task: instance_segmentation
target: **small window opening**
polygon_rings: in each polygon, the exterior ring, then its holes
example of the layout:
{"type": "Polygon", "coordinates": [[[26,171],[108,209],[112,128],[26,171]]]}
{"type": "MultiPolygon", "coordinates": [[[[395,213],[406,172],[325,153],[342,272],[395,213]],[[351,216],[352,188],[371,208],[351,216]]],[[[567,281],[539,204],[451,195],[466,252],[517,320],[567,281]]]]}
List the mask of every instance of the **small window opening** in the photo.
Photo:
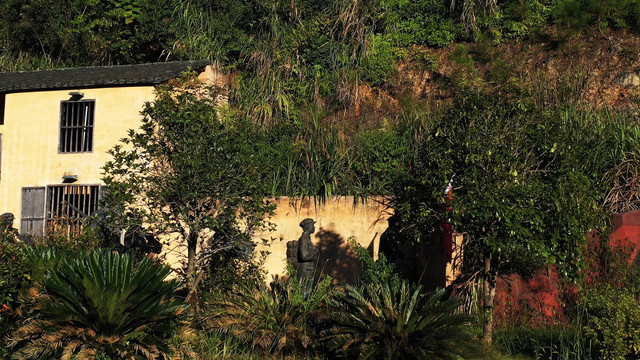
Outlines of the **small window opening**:
{"type": "Polygon", "coordinates": [[[81,100],[77,101],[61,101],[61,115],[60,136],[59,151],[63,153],[92,152],[93,148],[93,132],[94,120],[95,100],[81,100]]]}

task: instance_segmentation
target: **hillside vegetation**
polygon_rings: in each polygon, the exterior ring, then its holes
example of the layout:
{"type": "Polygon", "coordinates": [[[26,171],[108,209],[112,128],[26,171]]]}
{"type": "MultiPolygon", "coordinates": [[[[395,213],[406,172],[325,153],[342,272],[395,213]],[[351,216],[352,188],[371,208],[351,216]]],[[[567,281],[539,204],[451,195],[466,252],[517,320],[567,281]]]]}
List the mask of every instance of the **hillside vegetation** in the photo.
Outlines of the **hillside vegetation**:
{"type": "MultiPolygon", "coordinates": [[[[512,0],[501,2],[494,0],[328,0],[259,0],[230,2],[217,0],[70,0],[61,2],[49,0],[9,0],[0,5],[0,71],[27,70],[77,66],[123,64],[184,59],[207,58],[233,76],[231,103],[258,122],[298,119],[308,104],[314,104],[327,112],[355,113],[363,123],[361,108],[371,101],[375,109],[392,117],[406,106],[407,99],[447,100],[458,86],[482,87],[515,86],[537,96],[562,97],[557,87],[586,91],[586,95],[600,105],[619,104],[619,91],[611,89],[610,80],[617,75],[609,71],[612,64],[625,65],[624,71],[633,71],[638,61],[636,32],[640,24],[640,0],[512,0]],[[543,83],[553,89],[541,89],[543,83]]],[[[625,99],[631,94],[623,91],[625,99]]]]}
{"type": "Polygon", "coordinates": [[[638,30],[640,26],[640,0],[537,0],[533,1],[457,0],[391,0],[381,1],[359,0],[261,0],[241,1],[201,0],[68,0],[7,0],[0,5],[0,71],[9,71],[206,58],[227,74],[228,116],[242,118],[268,127],[279,136],[291,139],[279,151],[294,154],[273,160],[272,193],[282,195],[326,196],[331,194],[384,195],[392,193],[389,171],[396,172],[410,167],[416,141],[428,119],[454,104],[456,96],[467,91],[509,95],[513,100],[547,109],[568,105],[580,110],[607,109],[627,111],[635,107],[637,91],[613,81],[623,72],[633,73],[640,64],[638,30]]]}

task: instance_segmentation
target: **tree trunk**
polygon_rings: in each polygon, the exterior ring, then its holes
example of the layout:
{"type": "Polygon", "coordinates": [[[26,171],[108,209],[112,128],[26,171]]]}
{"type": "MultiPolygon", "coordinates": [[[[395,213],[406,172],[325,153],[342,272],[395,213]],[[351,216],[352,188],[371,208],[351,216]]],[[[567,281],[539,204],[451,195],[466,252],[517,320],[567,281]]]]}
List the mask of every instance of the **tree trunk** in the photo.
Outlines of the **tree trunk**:
{"type": "Polygon", "coordinates": [[[190,230],[187,239],[187,248],[188,252],[187,257],[187,268],[186,275],[187,279],[191,280],[195,271],[196,265],[196,258],[197,246],[198,234],[196,231],[190,230]]]}
{"type": "Polygon", "coordinates": [[[196,265],[196,256],[197,248],[198,232],[190,229],[187,239],[187,247],[188,251],[187,258],[187,266],[186,277],[189,288],[189,292],[185,300],[188,303],[194,304],[194,310],[197,311],[197,301],[198,303],[197,286],[199,281],[195,275],[196,265]]]}
{"type": "Polygon", "coordinates": [[[491,259],[489,255],[485,255],[484,260],[484,273],[483,296],[483,307],[484,313],[482,342],[487,345],[492,344],[493,322],[493,308],[495,296],[496,275],[491,268],[491,259]]]}

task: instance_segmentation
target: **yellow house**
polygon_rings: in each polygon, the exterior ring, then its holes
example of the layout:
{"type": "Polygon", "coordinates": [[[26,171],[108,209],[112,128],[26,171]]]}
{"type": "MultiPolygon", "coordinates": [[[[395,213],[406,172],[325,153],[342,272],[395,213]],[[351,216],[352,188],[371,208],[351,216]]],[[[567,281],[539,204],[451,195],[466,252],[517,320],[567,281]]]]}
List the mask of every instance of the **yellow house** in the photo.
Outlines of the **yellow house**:
{"type": "Polygon", "coordinates": [[[139,128],[143,104],[154,99],[154,86],[168,81],[189,70],[203,70],[209,63],[203,60],[132,65],[76,68],[26,72],[0,72],[0,213],[12,213],[19,222],[20,234],[42,235],[56,225],[56,219],[67,218],[67,225],[94,212],[101,194],[101,168],[110,157],[106,152],[124,138],[129,130],[139,128]]]}

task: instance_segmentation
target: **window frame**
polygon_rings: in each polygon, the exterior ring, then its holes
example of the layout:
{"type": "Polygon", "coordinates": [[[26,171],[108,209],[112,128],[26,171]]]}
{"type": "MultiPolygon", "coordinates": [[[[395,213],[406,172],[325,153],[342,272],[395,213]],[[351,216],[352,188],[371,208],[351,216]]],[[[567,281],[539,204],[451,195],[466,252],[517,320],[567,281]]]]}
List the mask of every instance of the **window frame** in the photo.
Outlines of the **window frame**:
{"type": "Polygon", "coordinates": [[[66,235],[75,234],[79,234],[83,226],[83,220],[95,214],[100,208],[100,201],[103,197],[104,191],[104,185],[100,184],[57,184],[46,186],[44,200],[44,234],[50,234],[52,228],[54,233],[58,233],[62,230],[66,235]],[[61,204],[63,200],[68,202],[68,197],[81,195],[86,196],[90,193],[96,194],[93,199],[85,200],[83,205],[75,203],[61,204]],[[66,206],[71,206],[71,209],[64,210],[60,213],[56,212],[66,206]],[[68,190],[73,188],[81,189],[83,190],[68,190]],[[94,200],[93,204],[90,200],[94,200]],[[76,205],[80,205],[79,209],[76,205]]]}
{"type": "Polygon", "coordinates": [[[6,93],[0,93],[0,125],[4,125],[5,119],[6,98],[6,93]]]}
{"type": "Polygon", "coordinates": [[[58,154],[68,154],[91,153],[94,151],[95,141],[95,119],[96,99],[79,99],[77,100],[60,100],[60,107],[59,123],[58,154]],[[90,118],[87,119],[90,125],[73,124],[73,119],[71,125],[65,123],[66,113],[67,109],[64,108],[68,106],[71,107],[70,104],[84,104],[91,104],[89,110],[90,118]],[[88,129],[87,144],[87,150],[82,150],[82,139],[80,144],[76,144],[74,150],[64,150],[67,148],[71,148],[73,147],[70,142],[72,138],[71,136],[67,138],[66,134],[71,133],[73,137],[79,138],[76,134],[77,132],[81,134],[83,129],[88,129]],[[76,149],[80,147],[80,151],[76,149]]]}

